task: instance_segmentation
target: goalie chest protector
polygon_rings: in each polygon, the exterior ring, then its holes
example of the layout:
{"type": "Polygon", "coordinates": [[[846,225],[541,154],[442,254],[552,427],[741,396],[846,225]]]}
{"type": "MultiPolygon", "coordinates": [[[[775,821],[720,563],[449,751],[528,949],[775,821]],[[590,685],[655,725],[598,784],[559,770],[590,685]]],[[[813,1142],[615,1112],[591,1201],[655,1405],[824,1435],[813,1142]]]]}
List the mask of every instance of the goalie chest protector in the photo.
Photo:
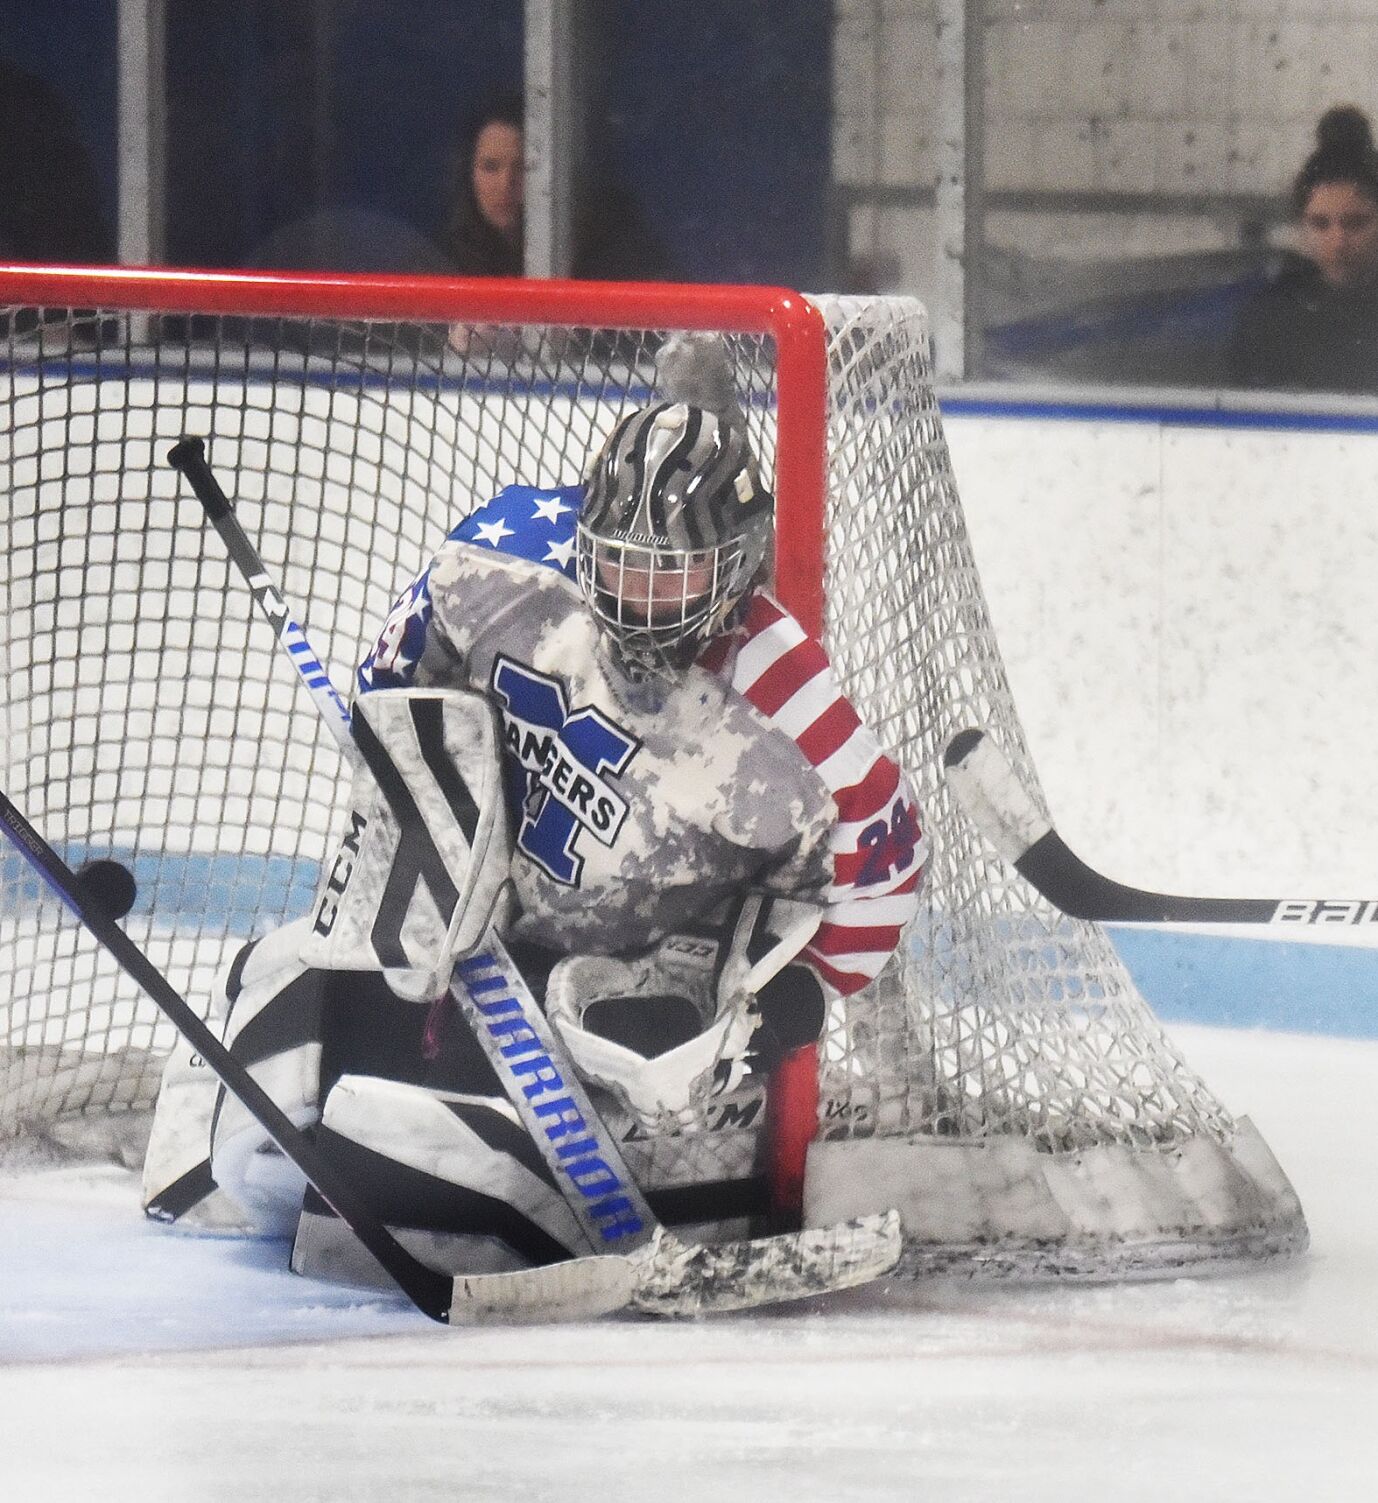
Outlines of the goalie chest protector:
{"type": "Polygon", "coordinates": [[[574,584],[549,567],[452,541],[443,547],[428,571],[425,646],[407,674],[416,685],[445,684],[484,692],[500,712],[514,848],[512,871],[522,912],[513,933],[561,949],[610,953],[644,946],[703,917],[769,866],[774,889],[803,896],[821,893],[831,876],[827,837],[837,817],[832,796],[794,742],[716,674],[695,666],[672,677],[633,682],[620,670],[574,584]]]}

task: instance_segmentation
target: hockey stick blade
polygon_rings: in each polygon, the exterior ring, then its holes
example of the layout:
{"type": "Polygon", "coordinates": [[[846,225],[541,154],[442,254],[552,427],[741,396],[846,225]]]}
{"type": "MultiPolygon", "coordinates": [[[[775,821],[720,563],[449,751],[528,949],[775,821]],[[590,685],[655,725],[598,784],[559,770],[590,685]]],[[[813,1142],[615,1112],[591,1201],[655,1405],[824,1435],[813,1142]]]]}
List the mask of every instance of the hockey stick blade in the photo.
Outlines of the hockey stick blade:
{"type": "Polygon", "coordinates": [[[902,1252],[902,1235],[898,1211],[892,1210],[825,1227],[746,1241],[714,1244],[689,1244],[662,1229],[658,1241],[639,1255],[642,1265],[628,1308],[643,1314],[680,1317],[745,1309],[828,1294],[870,1282],[893,1270],[902,1252]]]}
{"type": "Polygon", "coordinates": [[[597,1255],[505,1273],[455,1276],[450,1313],[451,1324],[530,1323],[592,1319],[624,1309],[630,1304],[637,1287],[639,1274],[633,1258],[620,1255],[597,1255]]]}
{"type": "Polygon", "coordinates": [[[741,1310],[824,1295],[869,1283],[893,1270],[902,1252],[902,1235],[898,1212],[892,1210],[825,1227],[746,1241],[712,1244],[689,1244],[660,1227],[650,1244],[635,1254],[586,1257],[512,1273],[456,1278],[450,1321],[519,1323],[594,1318],[626,1308],[642,1315],[676,1318],[741,1310]]]}
{"type": "Polygon", "coordinates": [[[982,730],[965,729],[951,739],[944,755],[947,780],[964,812],[992,845],[1043,896],[1069,917],[1111,924],[1198,923],[1216,925],[1266,925],[1292,929],[1378,925],[1378,898],[1225,898],[1165,894],[1121,884],[1092,869],[1071,850],[1039,810],[1002,753],[982,730]]]}

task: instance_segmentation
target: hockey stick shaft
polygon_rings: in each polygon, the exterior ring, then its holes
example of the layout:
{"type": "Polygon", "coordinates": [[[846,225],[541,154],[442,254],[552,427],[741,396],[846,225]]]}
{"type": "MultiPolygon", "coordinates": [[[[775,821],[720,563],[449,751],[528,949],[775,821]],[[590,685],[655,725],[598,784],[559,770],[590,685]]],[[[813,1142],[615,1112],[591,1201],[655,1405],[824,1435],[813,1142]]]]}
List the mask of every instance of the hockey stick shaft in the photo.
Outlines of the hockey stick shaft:
{"type": "Polygon", "coordinates": [[[206,462],[204,441],[196,436],[182,439],[168,454],[168,462],[186,477],[252,594],[326,722],[335,731],[343,749],[349,750],[349,711],[299,625],[272,584],[259,555],[236,518],[229,501],[206,462]],[[343,738],[337,732],[343,726],[343,738]]]}
{"type": "Polygon", "coordinates": [[[1133,924],[1187,923],[1264,925],[1290,929],[1378,925],[1378,898],[1229,898],[1164,894],[1119,883],[1091,868],[1071,850],[1037,808],[1005,758],[982,730],[964,730],[951,740],[945,754],[946,774],[960,805],[985,836],[1037,891],[1070,917],[1098,922],[1133,924]]]}
{"type": "Polygon", "coordinates": [[[9,838],[42,879],[178,1029],[225,1086],[251,1112],[278,1145],[419,1309],[436,1321],[448,1321],[455,1281],[423,1265],[397,1242],[310,1141],[279,1108],[126,933],[93,902],[83,901],[77,877],[4,793],[0,791],[0,819],[9,838]]]}
{"type": "MultiPolygon", "coordinates": [[[[495,931],[490,929],[480,950],[456,965],[450,991],[592,1245],[641,1256],[640,1277],[630,1303],[651,1313],[685,1314],[707,1309],[733,1309],[819,1294],[864,1283],[893,1269],[903,1248],[898,1213],[891,1210],[825,1228],[746,1242],[693,1246],[678,1241],[659,1224],[520,974],[495,931]],[[507,1026],[515,1020],[522,1032],[514,1035],[507,1026]]],[[[221,537],[237,537],[232,557],[246,578],[267,574],[201,453],[201,483],[217,507],[221,537]]],[[[368,756],[368,738],[356,741],[349,712],[337,695],[312,697],[349,761],[368,756]]],[[[320,663],[298,629],[305,652],[292,652],[280,632],[279,638],[298,673],[310,687],[301,662],[320,663]]],[[[187,452],[179,445],[168,458],[178,469],[187,452]]],[[[628,1259],[600,1257],[585,1261],[626,1263],[628,1259]]]]}

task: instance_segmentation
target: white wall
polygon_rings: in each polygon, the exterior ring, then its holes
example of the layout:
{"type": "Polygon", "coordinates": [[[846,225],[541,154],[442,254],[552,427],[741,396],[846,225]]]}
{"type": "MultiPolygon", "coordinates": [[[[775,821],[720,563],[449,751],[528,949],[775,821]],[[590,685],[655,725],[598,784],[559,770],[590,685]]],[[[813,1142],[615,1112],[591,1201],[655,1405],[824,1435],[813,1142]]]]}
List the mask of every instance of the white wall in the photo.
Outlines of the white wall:
{"type": "Polygon", "coordinates": [[[1070,844],[1099,869],[1138,885],[1222,894],[1378,896],[1378,434],[1177,426],[1148,418],[1125,422],[948,415],[946,428],[976,556],[1018,705],[1057,823],[1070,844]]]}

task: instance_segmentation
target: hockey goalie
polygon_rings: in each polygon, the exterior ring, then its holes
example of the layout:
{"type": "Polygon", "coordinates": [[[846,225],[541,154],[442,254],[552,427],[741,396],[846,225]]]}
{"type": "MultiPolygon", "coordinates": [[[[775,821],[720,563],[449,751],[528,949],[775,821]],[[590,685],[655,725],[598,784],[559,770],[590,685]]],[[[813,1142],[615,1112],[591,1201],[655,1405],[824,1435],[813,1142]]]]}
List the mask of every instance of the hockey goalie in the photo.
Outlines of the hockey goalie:
{"type": "MultiPolygon", "coordinates": [[[[773,504],[734,415],[680,401],[635,410],[615,427],[581,485],[541,490],[513,484],[457,527],[397,603],[358,670],[353,730],[363,749],[342,839],[309,915],[244,947],[222,980],[217,1005],[226,1043],[277,1103],[367,1190],[380,1214],[447,1272],[488,1272],[561,1261],[587,1248],[579,1225],[447,989],[452,971],[491,929],[499,934],[622,1142],[703,1139],[716,1101],[760,1100],[762,1083],[784,1054],[819,1037],[833,999],[861,991],[887,963],[917,907],[929,851],[910,785],[839,691],[823,650],[768,593],[773,504]]],[[[293,1236],[293,1267],[319,1276],[361,1277],[357,1248],[255,1121],[184,1048],[167,1065],[144,1174],[149,1214],[293,1236]]],[[[687,1150],[644,1187],[663,1219],[703,1235],[764,1213],[757,1174],[687,1150]]]]}

